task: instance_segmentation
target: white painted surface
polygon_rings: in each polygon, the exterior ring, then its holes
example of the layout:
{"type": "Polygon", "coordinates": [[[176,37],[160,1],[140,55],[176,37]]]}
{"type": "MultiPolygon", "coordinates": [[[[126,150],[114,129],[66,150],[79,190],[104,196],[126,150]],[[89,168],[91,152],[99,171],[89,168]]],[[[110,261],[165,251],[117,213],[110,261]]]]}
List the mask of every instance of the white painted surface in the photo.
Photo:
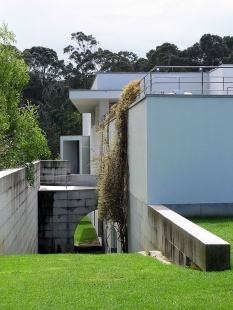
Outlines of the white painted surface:
{"type": "MultiPolygon", "coordinates": [[[[209,86],[211,91],[210,90],[210,94],[215,95],[227,95],[227,87],[232,86],[233,86],[233,65],[226,65],[228,66],[232,66],[232,69],[224,68],[220,67],[216,69],[211,71],[209,74],[209,78],[210,84],[209,86]]],[[[231,95],[233,95],[233,88],[229,88],[228,94],[231,95]]]]}
{"type": "Polygon", "coordinates": [[[146,99],[148,108],[147,115],[147,137],[148,141],[147,154],[148,162],[147,166],[148,190],[148,204],[172,204],[205,203],[227,203],[233,201],[233,110],[232,98],[227,97],[201,97],[189,96],[171,97],[162,96],[158,97],[149,97],[146,99]]]}
{"type": "Polygon", "coordinates": [[[83,113],[82,116],[82,135],[85,136],[90,136],[91,122],[91,113],[83,113]]]}
{"type": "Polygon", "coordinates": [[[82,161],[82,168],[81,173],[84,174],[89,174],[90,172],[90,136],[83,136],[82,139],[82,147],[81,151],[82,161]]]}
{"type": "Polygon", "coordinates": [[[146,203],[147,200],[147,146],[148,143],[147,138],[147,115],[146,102],[145,100],[132,107],[134,108],[129,109],[128,128],[128,150],[129,172],[129,192],[146,203]]]}
{"type": "Polygon", "coordinates": [[[60,139],[60,152],[61,160],[69,160],[70,162],[70,172],[73,173],[82,173],[82,136],[61,136],[60,139]]]}
{"type": "Polygon", "coordinates": [[[100,100],[99,105],[99,111],[98,120],[103,120],[106,114],[109,113],[109,100],[107,99],[108,100],[104,99],[106,100],[100,100]]]}
{"type": "Polygon", "coordinates": [[[97,106],[99,105],[99,101],[102,100],[109,100],[110,102],[114,102],[118,101],[118,99],[121,93],[121,90],[91,90],[70,90],[69,93],[69,97],[72,102],[77,109],[78,109],[80,113],[92,113],[93,109],[97,106]]]}
{"type": "Polygon", "coordinates": [[[129,82],[134,80],[137,79],[141,79],[148,73],[142,72],[135,72],[137,73],[129,72],[117,72],[113,73],[109,72],[111,73],[98,73],[95,78],[94,82],[91,88],[91,90],[119,90],[121,91],[129,82]]]}
{"type": "Polygon", "coordinates": [[[69,160],[70,162],[70,172],[74,174],[76,173],[85,174],[89,173],[90,169],[89,164],[90,166],[90,136],[61,136],[60,139],[60,148],[61,160],[69,160]]]}
{"type": "Polygon", "coordinates": [[[94,158],[99,155],[99,143],[96,132],[96,126],[92,126],[91,130],[90,143],[90,162],[91,166],[90,171],[91,174],[95,174],[95,169],[93,161],[94,158]]]}

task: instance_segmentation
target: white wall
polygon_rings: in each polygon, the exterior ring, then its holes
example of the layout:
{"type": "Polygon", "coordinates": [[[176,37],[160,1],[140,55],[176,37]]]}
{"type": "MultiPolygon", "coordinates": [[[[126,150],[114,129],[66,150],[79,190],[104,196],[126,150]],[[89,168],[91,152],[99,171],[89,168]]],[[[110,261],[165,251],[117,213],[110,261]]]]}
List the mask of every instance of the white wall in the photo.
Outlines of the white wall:
{"type": "Polygon", "coordinates": [[[90,172],[90,136],[61,136],[60,139],[60,148],[61,160],[69,160],[70,162],[70,172],[74,174],[78,173],[83,174],[89,174],[90,172]],[[78,162],[79,159],[79,164],[78,162]]]}
{"type": "MultiPolygon", "coordinates": [[[[209,74],[209,81],[213,84],[210,84],[211,94],[216,95],[227,95],[227,87],[233,85],[233,76],[232,69],[224,68],[219,67],[219,68],[216,69],[211,71],[209,74]]],[[[233,94],[233,88],[229,88],[229,90],[228,94],[231,95],[233,94]]],[[[229,67],[232,66],[233,68],[233,65],[228,65],[229,67]]]]}
{"type": "Polygon", "coordinates": [[[90,162],[91,166],[90,173],[94,175],[95,169],[92,161],[94,157],[98,156],[99,152],[98,146],[99,144],[96,132],[96,126],[92,126],[91,130],[90,143],[90,162]]]}
{"type": "Polygon", "coordinates": [[[13,254],[38,253],[38,201],[37,192],[39,188],[40,180],[40,174],[39,161],[35,165],[35,181],[34,188],[30,187],[26,179],[26,168],[14,169],[0,172],[0,247],[0,254],[13,254]]]}
{"type": "Polygon", "coordinates": [[[147,202],[147,150],[148,145],[147,136],[147,104],[145,100],[144,100],[129,109],[128,126],[128,150],[129,172],[130,173],[129,180],[129,190],[131,194],[143,201],[147,202]]]}
{"type": "Polygon", "coordinates": [[[83,136],[82,139],[82,147],[81,151],[82,157],[82,174],[89,174],[90,172],[90,136],[83,136]]]}
{"type": "Polygon", "coordinates": [[[142,72],[138,73],[129,73],[124,72],[120,73],[98,73],[92,86],[91,90],[121,90],[125,86],[131,81],[136,79],[140,79],[144,77],[146,73],[142,72]]]}
{"type": "Polygon", "coordinates": [[[83,113],[82,116],[82,135],[85,136],[90,136],[91,122],[91,113],[83,113]]]}
{"type": "Polygon", "coordinates": [[[147,97],[147,125],[148,139],[147,152],[148,163],[147,167],[148,183],[148,204],[179,204],[202,203],[227,203],[233,201],[233,109],[232,100],[228,97],[215,97],[175,96],[169,97],[165,96],[160,98],[152,97],[147,97]]]}

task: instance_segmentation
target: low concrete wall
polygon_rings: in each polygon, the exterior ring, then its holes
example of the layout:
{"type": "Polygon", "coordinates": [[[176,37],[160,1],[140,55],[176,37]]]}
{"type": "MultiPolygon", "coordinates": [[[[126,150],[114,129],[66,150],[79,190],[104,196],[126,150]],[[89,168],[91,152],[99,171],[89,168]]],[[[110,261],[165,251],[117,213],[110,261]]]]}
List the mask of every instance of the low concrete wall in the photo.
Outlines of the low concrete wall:
{"type": "Polygon", "coordinates": [[[38,252],[38,211],[37,207],[38,203],[37,193],[40,185],[40,165],[38,161],[35,165],[35,181],[34,188],[30,187],[26,179],[26,168],[15,169],[0,172],[0,247],[0,254],[13,254],[36,253],[38,252]]]}
{"type": "Polygon", "coordinates": [[[83,175],[77,174],[68,174],[66,175],[62,175],[54,177],[54,176],[47,177],[46,180],[42,181],[41,184],[42,185],[62,186],[91,186],[95,187],[96,186],[96,182],[95,177],[94,175],[82,174],[83,175]]]}
{"type": "Polygon", "coordinates": [[[70,174],[70,161],[64,160],[44,160],[40,161],[40,180],[41,184],[49,185],[53,185],[57,178],[61,178],[61,176],[64,178],[68,175],[70,174]]]}
{"type": "Polygon", "coordinates": [[[64,186],[68,185],[75,186],[96,186],[96,182],[95,177],[94,175],[86,174],[70,174],[70,161],[63,160],[61,161],[52,161],[48,160],[46,161],[41,161],[40,168],[41,166],[40,175],[41,185],[64,186]]]}
{"type": "Polygon", "coordinates": [[[130,206],[128,212],[128,226],[129,252],[147,251],[159,249],[173,262],[184,267],[192,261],[203,270],[207,271],[216,270],[224,270],[230,268],[230,245],[223,240],[194,224],[178,214],[163,206],[149,206],[130,193],[130,206]]]}
{"type": "Polygon", "coordinates": [[[151,205],[148,209],[149,224],[154,230],[156,246],[173,262],[184,267],[189,264],[190,261],[193,262],[204,271],[218,271],[230,269],[230,244],[218,237],[188,220],[180,215],[163,206],[155,205],[151,205]]]}
{"type": "Polygon", "coordinates": [[[38,193],[39,228],[39,253],[74,253],[74,234],[77,226],[83,216],[97,209],[97,195],[94,187],[87,187],[63,186],[41,186],[41,187],[38,193]]]}

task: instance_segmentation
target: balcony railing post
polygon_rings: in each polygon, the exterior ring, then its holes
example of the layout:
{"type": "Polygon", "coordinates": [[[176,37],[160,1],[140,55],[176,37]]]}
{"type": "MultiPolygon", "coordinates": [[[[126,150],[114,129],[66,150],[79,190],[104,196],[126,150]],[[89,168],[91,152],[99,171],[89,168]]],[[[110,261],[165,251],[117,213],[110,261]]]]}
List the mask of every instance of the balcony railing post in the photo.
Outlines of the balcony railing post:
{"type": "Polygon", "coordinates": [[[152,72],[150,72],[150,95],[152,92],[152,72]]]}
{"type": "Polygon", "coordinates": [[[202,68],[202,96],[203,94],[203,89],[204,85],[203,76],[203,72],[204,70],[202,68]]]}

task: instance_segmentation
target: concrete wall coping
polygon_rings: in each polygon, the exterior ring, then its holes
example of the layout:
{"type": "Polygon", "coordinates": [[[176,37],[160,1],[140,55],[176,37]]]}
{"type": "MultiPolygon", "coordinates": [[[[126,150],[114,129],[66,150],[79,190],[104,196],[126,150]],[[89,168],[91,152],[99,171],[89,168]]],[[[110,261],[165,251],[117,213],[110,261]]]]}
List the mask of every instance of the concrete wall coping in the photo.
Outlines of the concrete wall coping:
{"type": "Polygon", "coordinates": [[[192,222],[173,211],[164,206],[160,205],[150,205],[151,209],[152,208],[158,212],[166,218],[171,221],[176,225],[190,234],[205,244],[229,244],[229,243],[199,226],[193,223],[192,222]]]}
{"type": "Polygon", "coordinates": [[[95,190],[95,187],[87,186],[66,186],[68,187],[64,186],[40,186],[39,192],[40,191],[70,191],[74,190],[76,191],[91,190],[95,190]]]}
{"type": "Polygon", "coordinates": [[[24,168],[18,168],[16,169],[9,169],[1,171],[0,172],[0,178],[4,177],[18,171],[19,170],[24,168]]]}

